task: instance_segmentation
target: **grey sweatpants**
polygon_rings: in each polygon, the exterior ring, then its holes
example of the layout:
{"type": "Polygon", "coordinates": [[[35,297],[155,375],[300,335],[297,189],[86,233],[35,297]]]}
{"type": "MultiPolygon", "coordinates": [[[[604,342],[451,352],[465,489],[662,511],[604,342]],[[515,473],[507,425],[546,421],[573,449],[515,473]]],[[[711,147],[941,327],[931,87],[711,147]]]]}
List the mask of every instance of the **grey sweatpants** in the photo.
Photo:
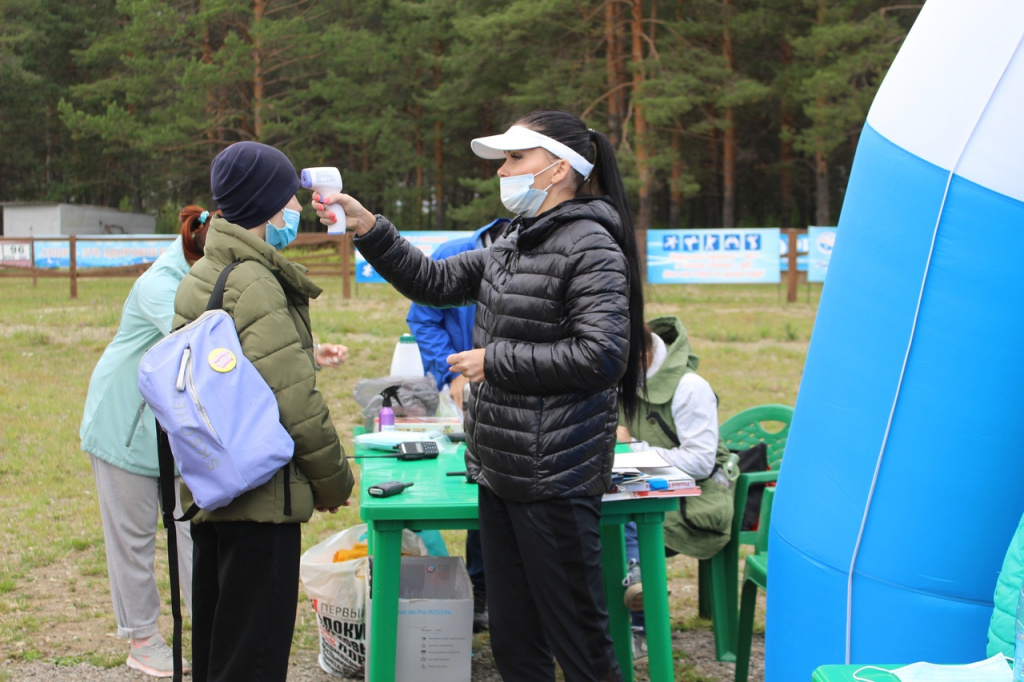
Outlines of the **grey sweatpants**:
{"type": "MultiPolygon", "coordinates": [[[[112,600],[120,637],[131,639],[146,638],[157,633],[157,621],[160,611],[160,600],[154,568],[156,537],[160,512],[158,478],[131,473],[89,454],[98,491],[112,600]]],[[[190,532],[190,522],[175,523],[177,529],[178,559],[181,592],[188,612],[192,613],[192,563],[193,545],[190,532]]],[[[181,514],[179,484],[175,478],[176,516],[181,514]]]]}

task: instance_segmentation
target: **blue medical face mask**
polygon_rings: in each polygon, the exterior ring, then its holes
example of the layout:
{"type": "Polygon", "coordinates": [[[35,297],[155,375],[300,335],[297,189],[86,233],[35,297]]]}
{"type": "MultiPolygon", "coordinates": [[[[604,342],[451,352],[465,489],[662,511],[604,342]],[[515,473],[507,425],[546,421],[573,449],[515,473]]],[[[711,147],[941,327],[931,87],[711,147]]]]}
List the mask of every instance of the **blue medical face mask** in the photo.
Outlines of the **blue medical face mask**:
{"type": "Polygon", "coordinates": [[[533,217],[548,195],[547,189],[551,187],[553,183],[543,190],[532,187],[536,176],[558,164],[561,160],[554,162],[536,174],[526,174],[500,178],[500,189],[501,201],[507,209],[515,214],[525,217],[533,217]]]}
{"type": "Polygon", "coordinates": [[[268,244],[278,250],[285,248],[296,238],[298,229],[300,215],[297,211],[286,208],[283,211],[284,228],[280,228],[268,222],[266,233],[266,240],[268,244]]]}

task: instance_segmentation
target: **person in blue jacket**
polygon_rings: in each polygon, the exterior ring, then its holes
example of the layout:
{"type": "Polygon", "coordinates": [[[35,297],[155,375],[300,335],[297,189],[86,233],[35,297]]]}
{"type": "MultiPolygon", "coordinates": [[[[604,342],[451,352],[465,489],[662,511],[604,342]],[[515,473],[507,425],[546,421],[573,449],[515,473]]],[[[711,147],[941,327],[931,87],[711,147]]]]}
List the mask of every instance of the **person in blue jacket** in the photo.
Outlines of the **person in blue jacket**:
{"type": "MultiPolygon", "coordinates": [[[[407,323],[418,344],[424,369],[434,377],[439,392],[448,386],[454,403],[463,409],[463,388],[468,382],[463,374],[450,372],[447,358],[452,354],[473,349],[472,333],[476,311],[476,305],[440,309],[413,303],[407,316],[407,323]]],[[[486,585],[479,531],[469,530],[466,539],[466,562],[474,593],[474,631],[479,632],[488,629],[488,618],[486,604],[486,585]]],[[[476,230],[471,237],[450,240],[439,246],[431,255],[436,261],[466,251],[488,247],[499,238],[511,221],[501,217],[476,230]]]]}

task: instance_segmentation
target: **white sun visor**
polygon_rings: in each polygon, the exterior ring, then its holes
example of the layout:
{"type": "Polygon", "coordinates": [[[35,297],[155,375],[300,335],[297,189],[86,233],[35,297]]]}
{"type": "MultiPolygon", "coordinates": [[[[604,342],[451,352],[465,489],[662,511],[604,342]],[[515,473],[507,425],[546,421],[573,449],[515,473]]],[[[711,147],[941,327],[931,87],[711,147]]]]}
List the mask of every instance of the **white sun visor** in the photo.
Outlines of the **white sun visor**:
{"type": "Polygon", "coordinates": [[[562,143],[538,132],[522,126],[512,126],[509,130],[502,134],[473,139],[471,143],[472,151],[481,158],[492,159],[503,159],[506,151],[526,150],[541,147],[561,159],[568,161],[574,169],[586,178],[590,175],[594,166],[581,155],[562,143]]]}

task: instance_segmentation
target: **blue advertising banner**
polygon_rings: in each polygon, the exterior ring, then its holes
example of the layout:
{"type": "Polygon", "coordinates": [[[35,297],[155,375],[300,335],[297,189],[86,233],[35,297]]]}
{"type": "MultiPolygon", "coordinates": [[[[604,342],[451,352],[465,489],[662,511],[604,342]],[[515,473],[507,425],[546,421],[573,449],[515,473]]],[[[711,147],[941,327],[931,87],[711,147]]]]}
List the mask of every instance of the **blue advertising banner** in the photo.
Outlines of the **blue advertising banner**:
{"type": "MultiPolygon", "coordinates": [[[[150,238],[142,240],[135,236],[115,237],[105,237],[101,240],[90,240],[86,237],[76,238],[76,267],[81,268],[118,267],[154,262],[170,245],[176,236],[168,235],[164,238],[150,238]]],[[[70,268],[70,242],[66,239],[62,240],[36,240],[34,248],[35,266],[39,268],[70,268]]]]}
{"type": "Polygon", "coordinates": [[[827,273],[836,235],[836,227],[826,227],[808,226],[809,255],[808,282],[824,282],[827,273]]]}
{"type": "MultiPolygon", "coordinates": [[[[438,246],[452,239],[469,237],[473,235],[473,231],[411,231],[403,235],[407,240],[426,254],[430,256],[438,246]]],[[[379,275],[375,271],[356,248],[355,261],[356,283],[387,283],[384,279],[379,275]]]]}
{"type": "Polygon", "coordinates": [[[778,250],[780,228],[737,228],[730,229],[649,230],[647,242],[648,283],[780,283],[780,261],[778,250]]]}
{"type": "MultiPolygon", "coordinates": [[[[808,234],[797,234],[797,272],[804,272],[808,270],[808,234]]],[[[780,231],[780,269],[784,272],[788,272],[788,256],[789,236],[784,232],[780,231]]]]}

